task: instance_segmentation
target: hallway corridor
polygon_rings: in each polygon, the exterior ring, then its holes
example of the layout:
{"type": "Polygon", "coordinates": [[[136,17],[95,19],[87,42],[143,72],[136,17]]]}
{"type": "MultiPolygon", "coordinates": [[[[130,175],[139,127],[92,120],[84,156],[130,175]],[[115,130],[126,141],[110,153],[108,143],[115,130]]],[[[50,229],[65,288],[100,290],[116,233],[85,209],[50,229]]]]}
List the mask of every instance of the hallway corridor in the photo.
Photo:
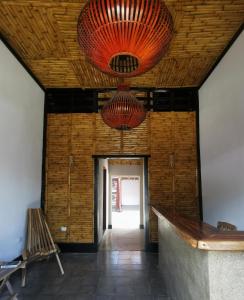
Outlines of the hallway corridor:
{"type": "Polygon", "coordinates": [[[145,247],[145,236],[144,238],[145,233],[144,229],[139,229],[140,219],[140,215],[139,206],[123,206],[121,211],[114,210],[112,213],[112,223],[113,229],[108,229],[106,230],[101,243],[100,248],[101,251],[143,251],[145,247]]]}
{"type": "MultiPolygon", "coordinates": [[[[97,253],[62,254],[61,258],[65,272],[64,276],[60,275],[56,262],[53,258],[48,261],[39,262],[31,264],[28,268],[27,277],[27,285],[24,289],[20,287],[20,273],[15,274],[10,278],[14,288],[18,293],[18,300],[112,300],[169,300],[166,293],[158,268],[158,256],[154,253],[147,253],[139,251],[101,251],[97,253]]],[[[8,300],[7,292],[1,295],[1,300],[8,300]]]]}

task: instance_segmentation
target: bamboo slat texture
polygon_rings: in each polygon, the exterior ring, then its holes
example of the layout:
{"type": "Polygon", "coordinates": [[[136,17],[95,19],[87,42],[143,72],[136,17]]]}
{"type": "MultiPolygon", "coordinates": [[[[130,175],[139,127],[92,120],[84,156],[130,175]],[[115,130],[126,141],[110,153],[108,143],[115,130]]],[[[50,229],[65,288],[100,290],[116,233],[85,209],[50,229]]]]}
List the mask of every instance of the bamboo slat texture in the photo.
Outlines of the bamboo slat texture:
{"type": "Polygon", "coordinates": [[[92,198],[93,200],[93,160],[90,154],[93,152],[94,130],[94,114],[72,114],[71,135],[70,177],[70,189],[69,234],[69,241],[78,242],[81,240],[85,243],[93,242],[93,213],[94,210],[92,198]]]}
{"type": "Polygon", "coordinates": [[[148,140],[148,117],[137,127],[132,130],[128,131],[121,131],[114,129],[112,129],[105,124],[102,119],[100,114],[96,114],[96,129],[95,150],[95,154],[99,155],[108,154],[125,154],[134,155],[147,154],[149,153],[148,140]]]}
{"type": "Polygon", "coordinates": [[[46,196],[45,209],[48,223],[55,241],[59,242],[68,239],[68,232],[60,231],[60,227],[69,224],[69,211],[68,211],[70,195],[69,176],[69,166],[70,144],[71,114],[59,114],[59,116],[51,115],[48,116],[47,127],[46,161],[46,196]]]}
{"type": "MultiPolygon", "coordinates": [[[[197,181],[196,140],[195,112],[159,112],[150,114],[151,132],[150,138],[151,152],[151,156],[149,160],[149,181],[150,201],[151,205],[156,205],[165,209],[172,209],[179,212],[184,215],[191,217],[196,217],[199,213],[198,204],[197,181]]],[[[150,222],[151,241],[157,241],[157,219],[151,211],[150,222]]]]}
{"type": "MultiPolygon", "coordinates": [[[[146,120],[137,128],[126,132],[111,129],[103,123],[100,114],[49,114],[47,129],[46,174],[46,212],[51,230],[56,241],[63,242],[69,242],[92,243],[94,234],[93,221],[94,215],[94,169],[92,155],[109,155],[113,154],[130,155],[150,155],[149,162],[149,194],[150,204],[159,206],[166,209],[173,209],[177,212],[190,217],[198,217],[197,170],[196,156],[195,119],[195,112],[149,112],[146,120]],[[67,227],[67,231],[60,231],[61,226],[67,227]]],[[[157,219],[150,211],[150,235],[151,241],[157,241],[157,219]]],[[[141,160],[121,160],[122,164],[141,163],[141,160]]]]}
{"type": "Polygon", "coordinates": [[[51,230],[57,242],[76,242],[81,241],[85,243],[93,242],[93,161],[91,156],[93,152],[94,114],[64,114],[54,115],[50,114],[48,117],[47,136],[46,179],[47,177],[46,188],[46,212],[51,230]],[[67,227],[67,231],[60,231],[61,226],[67,227]]]}
{"type": "MultiPolygon", "coordinates": [[[[79,14],[86,1],[82,0],[1,0],[0,5],[0,32],[20,56],[45,87],[81,87],[85,88],[112,87],[117,86],[118,80],[102,73],[89,64],[79,48],[77,40],[77,22],[79,14]]],[[[144,75],[126,80],[131,86],[152,87],[175,87],[198,86],[215,62],[217,58],[234,35],[244,20],[244,0],[180,0],[164,0],[173,17],[174,25],[174,35],[169,50],[164,58],[151,70],[144,75]]]]}

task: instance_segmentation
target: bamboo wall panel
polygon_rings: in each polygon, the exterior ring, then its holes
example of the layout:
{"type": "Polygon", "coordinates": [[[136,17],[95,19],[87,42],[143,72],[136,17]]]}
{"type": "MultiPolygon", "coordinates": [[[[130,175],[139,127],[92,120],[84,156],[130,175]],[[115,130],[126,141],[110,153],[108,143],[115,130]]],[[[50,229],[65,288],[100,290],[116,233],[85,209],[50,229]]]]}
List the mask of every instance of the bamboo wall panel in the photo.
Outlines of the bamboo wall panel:
{"type": "MultiPolygon", "coordinates": [[[[170,158],[172,154],[173,148],[172,140],[173,120],[173,113],[169,112],[159,113],[161,112],[150,113],[150,126],[151,134],[150,138],[151,150],[151,156],[149,160],[149,182],[150,204],[153,205],[159,204],[166,208],[171,208],[174,206],[173,191],[173,172],[170,165],[170,158]]],[[[157,241],[157,218],[150,210],[150,241],[157,241]]]]}
{"type": "MultiPolygon", "coordinates": [[[[172,209],[180,213],[189,217],[199,217],[197,185],[196,135],[195,112],[160,112],[150,114],[151,134],[151,157],[149,163],[149,178],[150,204],[167,209],[172,209]]],[[[150,220],[150,236],[152,241],[157,241],[157,218],[151,211],[150,220]]]]}
{"type": "Polygon", "coordinates": [[[196,135],[195,113],[175,113],[175,123],[174,130],[175,128],[174,147],[176,150],[174,153],[175,184],[175,199],[177,199],[175,206],[176,211],[180,213],[189,217],[198,217],[199,215],[198,201],[197,178],[197,165],[196,142],[195,133],[196,135]]]}
{"type": "Polygon", "coordinates": [[[115,129],[113,129],[109,127],[104,123],[100,114],[96,114],[96,123],[95,128],[96,128],[95,149],[95,154],[99,155],[108,154],[106,153],[114,154],[118,154],[121,152],[122,146],[121,141],[121,137],[122,131],[119,131],[115,129]]]}
{"type": "MultiPolygon", "coordinates": [[[[100,114],[48,114],[47,137],[46,202],[46,210],[50,227],[56,241],[69,242],[92,243],[94,234],[94,169],[92,155],[122,154],[138,154],[145,155],[150,154],[149,163],[149,194],[150,204],[174,210],[188,216],[198,217],[198,204],[196,169],[196,143],[195,112],[151,112],[140,126],[130,131],[120,131],[109,128],[102,120],[100,114]],[[60,226],[67,226],[68,230],[64,233],[60,231],[60,226]]],[[[150,241],[157,241],[157,219],[150,211],[150,241]]],[[[120,160],[120,164],[142,163],[142,160],[127,160],[120,160]]],[[[119,162],[117,160],[110,160],[111,164],[119,162]]]]}
{"type": "Polygon", "coordinates": [[[70,178],[70,205],[69,236],[69,241],[75,242],[92,243],[93,241],[93,213],[94,209],[93,204],[93,161],[92,157],[94,141],[94,130],[95,114],[83,114],[72,114],[71,117],[72,122],[71,127],[71,155],[70,178]]]}
{"type": "Polygon", "coordinates": [[[149,135],[148,129],[149,127],[149,115],[147,115],[146,119],[137,127],[132,130],[127,131],[123,131],[123,133],[121,136],[122,151],[123,153],[134,154],[138,154],[136,155],[143,154],[149,154],[149,141],[148,143],[149,135]]]}
{"type": "Polygon", "coordinates": [[[49,114],[47,128],[47,157],[46,178],[47,182],[46,187],[46,212],[52,233],[56,241],[63,242],[78,242],[89,243],[93,241],[93,161],[91,156],[93,151],[94,119],[94,114],[49,114]],[[64,226],[68,227],[66,232],[61,232],[60,227],[64,226]]]}
{"type": "MultiPolygon", "coordinates": [[[[71,87],[94,88],[113,87],[117,86],[118,80],[102,73],[89,64],[80,49],[77,40],[77,19],[86,0],[41,0],[0,0],[0,32],[6,39],[45,87],[71,87]]],[[[174,35],[167,53],[153,69],[143,75],[125,80],[132,86],[151,87],[175,87],[198,86],[214,64],[216,60],[243,22],[244,8],[243,0],[221,0],[216,1],[210,0],[164,0],[172,15],[174,24],[174,35]]]]}
{"type": "Polygon", "coordinates": [[[110,154],[133,154],[131,155],[147,154],[149,153],[148,134],[148,116],[146,119],[140,126],[129,131],[121,131],[108,127],[103,121],[100,114],[96,114],[96,126],[95,149],[95,153],[93,153],[97,155],[110,154]]]}
{"type": "Polygon", "coordinates": [[[67,238],[67,232],[61,232],[59,227],[66,225],[68,222],[69,215],[68,208],[69,208],[68,203],[70,195],[69,188],[69,164],[70,142],[70,130],[71,120],[70,115],[64,114],[60,114],[58,118],[54,115],[49,115],[47,122],[47,133],[46,156],[46,197],[45,208],[50,229],[53,234],[55,240],[59,242],[65,241],[67,238]]]}

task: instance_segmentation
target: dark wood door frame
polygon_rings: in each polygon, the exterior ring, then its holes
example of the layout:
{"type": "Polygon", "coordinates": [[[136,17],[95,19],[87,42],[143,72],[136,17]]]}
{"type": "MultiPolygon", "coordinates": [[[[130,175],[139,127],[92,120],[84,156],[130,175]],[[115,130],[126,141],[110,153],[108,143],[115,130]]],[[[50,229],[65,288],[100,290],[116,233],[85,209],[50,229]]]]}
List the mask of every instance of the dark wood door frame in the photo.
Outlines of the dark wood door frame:
{"type": "Polygon", "coordinates": [[[103,230],[104,232],[107,228],[107,221],[106,223],[107,219],[107,170],[105,169],[103,169],[103,230]]]}

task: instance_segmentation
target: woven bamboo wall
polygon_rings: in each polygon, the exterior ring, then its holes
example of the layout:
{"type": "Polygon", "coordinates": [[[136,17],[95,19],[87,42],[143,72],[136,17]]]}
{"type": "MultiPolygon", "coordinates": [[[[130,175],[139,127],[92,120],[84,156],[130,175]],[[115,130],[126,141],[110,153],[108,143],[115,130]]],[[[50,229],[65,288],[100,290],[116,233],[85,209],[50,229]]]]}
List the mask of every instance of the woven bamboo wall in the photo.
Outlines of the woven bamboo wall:
{"type": "Polygon", "coordinates": [[[100,114],[96,114],[96,127],[95,150],[95,154],[99,155],[108,154],[149,154],[148,132],[149,122],[149,117],[147,117],[145,121],[138,127],[130,131],[121,131],[114,129],[109,128],[103,121],[100,114]]]}
{"type": "MultiPolygon", "coordinates": [[[[197,186],[197,170],[196,137],[195,112],[161,112],[159,113],[151,113],[150,119],[151,127],[151,134],[150,138],[151,150],[151,156],[149,162],[149,180],[150,204],[159,206],[166,209],[173,209],[178,212],[189,217],[199,217],[197,186]]],[[[157,241],[157,217],[150,211],[150,237],[151,241],[157,241]]]]}
{"type": "Polygon", "coordinates": [[[46,195],[45,208],[50,229],[53,234],[56,241],[60,241],[67,240],[68,237],[67,232],[60,232],[60,227],[69,223],[69,211],[68,213],[70,195],[69,182],[69,166],[70,144],[71,115],[66,114],[64,115],[61,114],[57,116],[53,115],[48,115],[47,132],[46,161],[46,195]]]}
{"type": "Polygon", "coordinates": [[[93,176],[94,178],[93,161],[91,155],[93,151],[93,144],[95,131],[94,130],[94,114],[72,114],[71,139],[71,152],[72,158],[70,170],[71,170],[70,177],[70,189],[71,194],[70,201],[70,213],[69,226],[70,230],[69,241],[76,242],[82,241],[84,243],[93,242],[93,209],[94,211],[93,202],[93,176]]]}
{"type": "MultiPolygon", "coordinates": [[[[150,204],[174,209],[187,216],[198,216],[196,166],[195,113],[181,112],[151,112],[140,126],[130,131],[125,132],[114,130],[104,124],[99,114],[48,114],[47,137],[46,174],[46,211],[51,230],[56,241],[61,242],[69,242],[92,243],[94,234],[93,228],[94,194],[94,169],[92,155],[115,154],[150,154],[149,165],[149,194],[150,204]],[[60,232],[60,226],[67,226],[67,232],[60,232]]],[[[151,213],[150,218],[150,235],[151,241],[157,241],[157,220],[151,213]]]]}
{"type": "Polygon", "coordinates": [[[93,162],[92,157],[93,149],[95,116],[92,114],[51,114],[48,116],[47,135],[46,172],[46,203],[45,207],[48,221],[51,230],[56,241],[61,242],[79,242],[88,243],[93,242],[93,162]],[[64,232],[59,231],[61,226],[66,226],[68,231],[64,232]]]}

